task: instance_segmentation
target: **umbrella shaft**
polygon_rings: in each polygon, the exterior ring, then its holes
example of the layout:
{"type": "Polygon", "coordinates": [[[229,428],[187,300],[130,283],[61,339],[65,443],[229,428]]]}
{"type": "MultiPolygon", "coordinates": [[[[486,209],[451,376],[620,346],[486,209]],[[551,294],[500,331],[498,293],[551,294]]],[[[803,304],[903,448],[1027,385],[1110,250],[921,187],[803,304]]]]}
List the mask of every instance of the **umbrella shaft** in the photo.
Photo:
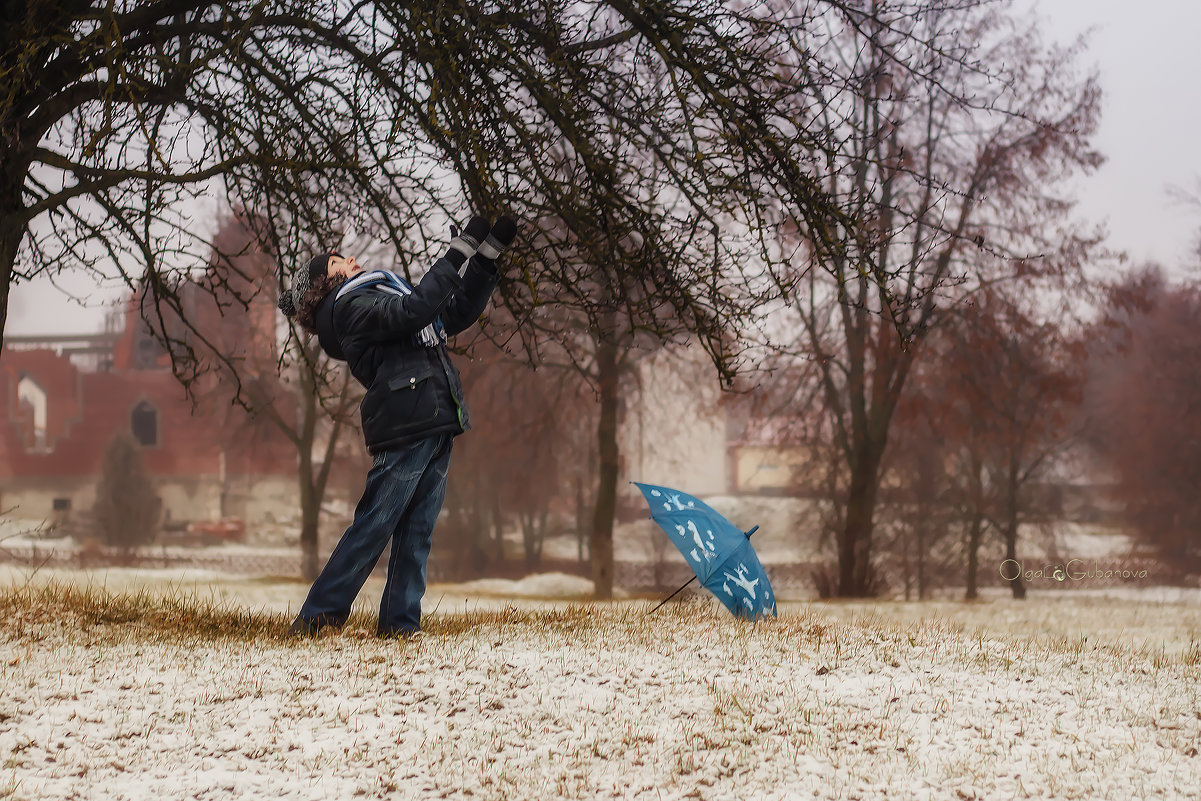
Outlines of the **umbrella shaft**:
{"type": "Polygon", "coordinates": [[[674,597],[686,588],[693,582],[697,580],[697,576],[693,576],[690,580],[676,590],[647,614],[652,614],[674,597]]]}

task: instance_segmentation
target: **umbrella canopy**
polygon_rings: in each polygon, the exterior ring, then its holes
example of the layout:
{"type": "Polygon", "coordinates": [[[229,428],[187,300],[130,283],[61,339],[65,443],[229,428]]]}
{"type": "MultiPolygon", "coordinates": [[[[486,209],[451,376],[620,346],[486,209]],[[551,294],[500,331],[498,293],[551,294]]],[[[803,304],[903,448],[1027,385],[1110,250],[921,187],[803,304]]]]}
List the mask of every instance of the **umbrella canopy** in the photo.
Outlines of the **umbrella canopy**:
{"type": "Polygon", "coordinates": [[[634,482],[648,502],[653,520],[665,531],[696,573],[703,586],[707,587],[735,616],[751,619],[767,614],[776,615],[776,604],[769,580],[748,539],[754,530],[744,532],[703,502],[688,494],[671,488],[634,482]]]}

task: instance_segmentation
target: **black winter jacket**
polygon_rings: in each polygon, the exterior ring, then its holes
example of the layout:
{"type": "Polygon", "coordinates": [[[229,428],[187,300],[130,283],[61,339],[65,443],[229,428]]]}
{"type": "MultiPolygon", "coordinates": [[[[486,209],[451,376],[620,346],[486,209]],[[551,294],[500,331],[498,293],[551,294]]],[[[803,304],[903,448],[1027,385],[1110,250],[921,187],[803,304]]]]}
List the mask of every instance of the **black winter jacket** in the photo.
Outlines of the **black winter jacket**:
{"type": "Polygon", "coordinates": [[[439,259],[408,295],[398,293],[387,280],[373,280],[363,274],[347,280],[339,289],[330,292],[316,309],[316,324],[320,345],[331,357],[346,361],[354,377],[368,390],[360,405],[363,434],[370,453],[403,446],[423,438],[444,433],[461,434],[470,428],[460,378],[439,335],[432,345],[422,341],[421,331],[435,325],[451,337],[475,324],[485,308],[499,275],[472,258],[463,276],[444,257],[439,259]]]}

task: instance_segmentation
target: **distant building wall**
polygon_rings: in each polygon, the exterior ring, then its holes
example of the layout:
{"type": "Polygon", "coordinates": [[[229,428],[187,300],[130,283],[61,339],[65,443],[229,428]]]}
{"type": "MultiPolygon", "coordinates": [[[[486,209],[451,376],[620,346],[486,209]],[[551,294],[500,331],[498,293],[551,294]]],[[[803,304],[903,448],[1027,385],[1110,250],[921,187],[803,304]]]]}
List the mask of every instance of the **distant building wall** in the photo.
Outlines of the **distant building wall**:
{"type": "MultiPolygon", "coordinates": [[[[250,522],[298,516],[297,449],[280,428],[265,415],[255,416],[234,402],[233,382],[220,367],[227,359],[257,396],[278,398],[272,418],[290,427],[299,413],[292,393],[277,379],[277,265],[254,234],[259,220],[236,211],[219,226],[208,271],[180,287],[181,310],[152,309],[144,288],[134,292],[105,334],[29,338],[0,350],[0,512],[19,504],[11,515],[46,520],[66,506],[79,515],[90,511],[107,448],[116,434],[127,431],[141,444],[140,454],[170,517],[179,521],[235,516],[250,522]],[[172,371],[162,334],[193,344],[200,359],[219,369],[201,373],[189,397],[172,371]]],[[[340,494],[348,483],[339,476],[331,482],[331,494],[340,494]]]]}
{"type": "MultiPolygon", "coordinates": [[[[239,517],[248,521],[277,520],[294,518],[300,515],[298,480],[294,470],[291,475],[250,475],[229,477],[225,487],[225,507],[227,516],[239,517]]],[[[331,485],[327,490],[327,500],[337,493],[337,487],[331,485]]]]}
{"type": "Polygon", "coordinates": [[[642,360],[637,367],[637,389],[628,392],[626,411],[619,434],[623,468],[619,477],[619,491],[628,496],[635,490],[625,482],[636,481],[668,485],[699,495],[725,494],[731,490],[726,447],[726,428],[723,398],[715,370],[707,355],[699,348],[672,347],[660,351],[642,360]]]}
{"type": "MultiPolygon", "coordinates": [[[[295,476],[232,476],[223,481],[216,475],[199,476],[152,477],[157,493],[163,502],[165,521],[215,520],[226,517],[236,517],[251,523],[294,518],[299,512],[295,476]]],[[[0,510],[11,518],[52,523],[57,526],[70,527],[88,524],[95,501],[96,478],[90,477],[37,477],[4,479],[0,488],[0,510]]]]}
{"type": "Polygon", "coordinates": [[[82,372],[64,356],[50,349],[6,350],[0,353],[0,505],[0,512],[28,519],[61,520],[64,505],[76,516],[90,512],[107,448],[117,432],[131,432],[141,444],[141,456],[162,497],[166,513],[178,521],[235,516],[251,521],[295,509],[297,458],[294,446],[268,421],[252,418],[240,408],[214,398],[195,406],[171,373],[161,369],[82,372]],[[45,392],[45,409],[35,410],[18,392],[22,386],[28,399],[31,381],[45,392]]]}
{"type": "Polygon", "coordinates": [[[0,511],[7,516],[20,519],[65,522],[84,506],[90,508],[94,492],[94,481],[91,477],[73,476],[50,478],[41,476],[27,477],[10,477],[0,480],[0,511]]]}
{"type": "Polygon", "coordinates": [[[785,494],[796,491],[804,483],[812,464],[812,458],[808,450],[797,447],[762,445],[739,445],[731,449],[735,491],[742,493],[778,493],[785,494]]]}

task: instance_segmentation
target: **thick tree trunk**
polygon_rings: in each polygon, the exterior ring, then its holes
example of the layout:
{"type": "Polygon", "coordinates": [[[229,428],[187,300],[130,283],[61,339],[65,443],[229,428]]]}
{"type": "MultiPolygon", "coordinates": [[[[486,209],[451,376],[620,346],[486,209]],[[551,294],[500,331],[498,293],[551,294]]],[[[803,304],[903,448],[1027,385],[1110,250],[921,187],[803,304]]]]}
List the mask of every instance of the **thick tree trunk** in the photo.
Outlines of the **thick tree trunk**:
{"type": "Polygon", "coordinates": [[[304,579],[311,582],[315,580],[319,573],[318,542],[318,512],[316,508],[309,507],[304,509],[301,533],[302,557],[301,569],[304,579]]]}
{"type": "Polygon", "coordinates": [[[300,537],[301,555],[301,573],[304,579],[311,581],[315,580],[318,574],[318,557],[317,553],[319,522],[320,499],[314,489],[314,474],[311,453],[302,450],[300,458],[299,480],[302,517],[300,537]]]}
{"type": "Polygon", "coordinates": [[[967,567],[965,600],[974,600],[978,598],[978,581],[979,549],[982,537],[984,516],[982,479],[981,474],[982,466],[979,460],[973,457],[971,467],[970,519],[966,546],[967,554],[967,567]]]}
{"type": "Polygon", "coordinates": [[[978,580],[979,550],[982,533],[982,526],[983,520],[980,514],[974,512],[969,526],[967,548],[967,566],[965,600],[974,600],[978,598],[978,580]]]}
{"type": "Polygon", "coordinates": [[[595,598],[601,600],[611,599],[613,591],[613,531],[616,509],[616,490],[619,468],[617,434],[618,400],[618,360],[617,345],[603,337],[597,348],[598,383],[600,398],[600,410],[597,434],[599,461],[598,487],[592,525],[590,551],[595,598]]]}
{"type": "MultiPolygon", "coordinates": [[[[917,596],[919,600],[923,600],[927,597],[928,583],[928,578],[926,570],[926,554],[927,550],[926,533],[926,526],[924,522],[919,522],[916,531],[917,596]]],[[[922,521],[929,520],[928,514],[922,517],[922,521]]],[[[930,511],[925,509],[926,513],[930,511]]]]}
{"type": "Polygon", "coordinates": [[[863,443],[852,466],[844,526],[839,537],[839,583],[837,593],[839,597],[863,597],[867,595],[870,572],[871,541],[874,524],[874,515],[878,486],[878,465],[882,454],[869,443],[863,443]]]}
{"type": "MultiPolygon", "coordinates": [[[[1005,523],[1004,534],[1006,546],[1006,560],[1013,560],[1008,564],[1017,564],[1016,544],[1018,529],[1018,479],[1016,465],[1010,471],[1006,493],[1005,523]]],[[[1026,595],[1026,588],[1020,570],[1015,570],[1016,575],[1009,581],[1013,597],[1017,599],[1024,599],[1026,595]]]]}
{"type": "Polygon", "coordinates": [[[315,580],[319,572],[317,552],[321,493],[318,489],[312,454],[316,428],[316,415],[318,411],[315,382],[305,369],[301,371],[301,407],[299,461],[298,478],[299,482],[302,518],[300,537],[302,577],[309,582],[315,580]]]}
{"type": "Polygon", "coordinates": [[[866,319],[850,319],[867,317],[862,310],[851,311],[844,305],[848,329],[856,334],[851,338],[850,371],[848,378],[849,404],[840,399],[832,399],[833,407],[848,406],[850,415],[848,466],[850,472],[844,525],[839,537],[839,582],[837,593],[838,597],[865,597],[877,591],[871,565],[874,518],[880,479],[880,469],[887,445],[890,423],[912,360],[912,351],[896,353],[895,329],[884,325],[875,334],[871,387],[868,392],[865,376],[870,322],[866,319]]]}
{"type": "Polygon", "coordinates": [[[541,561],[544,541],[549,524],[549,510],[543,509],[537,511],[529,512],[521,516],[524,562],[527,573],[536,570],[541,561]]]}
{"type": "MultiPolygon", "coordinates": [[[[1016,530],[1011,532],[1007,526],[1005,535],[1006,547],[1006,564],[1017,564],[1016,553],[1016,530]]],[[[1013,572],[1017,574],[1008,582],[1011,588],[1012,594],[1015,599],[1024,599],[1026,596],[1026,589],[1021,575],[1021,571],[1015,569],[1013,572]]]]}
{"type": "Polygon", "coordinates": [[[14,215],[0,210],[0,349],[3,349],[13,271],[17,255],[24,232],[24,225],[18,222],[14,215]]]}
{"type": "Polygon", "coordinates": [[[929,527],[933,525],[936,487],[936,466],[938,455],[924,448],[919,457],[917,491],[917,516],[914,528],[914,535],[916,551],[917,595],[919,600],[924,600],[927,595],[929,580],[927,573],[927,558],[929,546],[927,535],[929,527]]]}
{"type": "Polygon", "coordinates": [[[576,485],[576,529],[577,551],[577,561],[582,564],[588,558],[587,547],[590,536],[586,536],[588,521],[588,514],[587,501],[585,495],[585,481],[581,478],[577,478],[576,485]]]}

